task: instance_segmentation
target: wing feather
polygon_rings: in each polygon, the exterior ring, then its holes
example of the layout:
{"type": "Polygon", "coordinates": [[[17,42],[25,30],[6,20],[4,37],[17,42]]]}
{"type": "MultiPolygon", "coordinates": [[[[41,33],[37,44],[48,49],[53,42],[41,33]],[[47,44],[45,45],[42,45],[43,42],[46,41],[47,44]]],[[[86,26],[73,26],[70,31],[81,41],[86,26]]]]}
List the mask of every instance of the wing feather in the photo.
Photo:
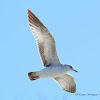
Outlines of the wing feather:
{"type": "Polygon", "coordinates": [[[76,84],[73,77],[69,74],[65,74],[65,75],[58,77],[54,78],[54,80],[58,82],[58,83],[62,88],[64,90],[68,92],[75,93],[76,91],[76,84]]]}
{"type": "Polygon", "coordinates": [[[60,62],[57,54],[56,49],[55,41],[53,37],[48,30],[38,18],[28,9],[27,10],[27,14],[29,25],[34,36],[35,36],[38,48],[39,53],[42,61],[43,65],[46,67],[50,65],[55,65],[60,64],[60,62]]]}

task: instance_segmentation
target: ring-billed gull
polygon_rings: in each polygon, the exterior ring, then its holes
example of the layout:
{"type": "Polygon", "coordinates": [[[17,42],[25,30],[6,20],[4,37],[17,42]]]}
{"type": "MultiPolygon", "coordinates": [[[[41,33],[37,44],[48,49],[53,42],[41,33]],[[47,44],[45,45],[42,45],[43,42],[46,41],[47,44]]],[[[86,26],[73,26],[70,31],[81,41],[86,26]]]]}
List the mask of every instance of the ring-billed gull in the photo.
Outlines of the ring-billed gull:
{"type": "Polygon", "coordinates": [[[61,64],[57,54],[56,48],[55,41],[53,37],[48,30],[38,18],[28,9],[27,10],[27,14],[29,25],[33,34],[35,37],[37,43],[38,49],[42,62],[42,63],[44,67],[42,70],[35,72],[29,72],[28,75],[30,80],[36,80],[40,78],[53,78],[62,88],[64,90],[68,92],[75,93],[76,91],[76,84],[73,77],[69,74],[66,72],[73,71],[77,72],[74,68],[73,66],[66,64],[61,64]]]}

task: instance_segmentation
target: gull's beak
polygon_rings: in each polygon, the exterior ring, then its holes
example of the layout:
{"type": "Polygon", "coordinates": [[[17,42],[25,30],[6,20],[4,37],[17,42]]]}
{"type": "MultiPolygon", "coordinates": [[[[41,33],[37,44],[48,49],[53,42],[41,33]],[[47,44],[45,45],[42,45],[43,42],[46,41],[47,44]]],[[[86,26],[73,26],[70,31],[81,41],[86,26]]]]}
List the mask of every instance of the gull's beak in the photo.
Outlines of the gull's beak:
{"type": "Polygon", "coordinates": [[[75,70],[73,71],[77,72],[79,71],[75,70]]]}

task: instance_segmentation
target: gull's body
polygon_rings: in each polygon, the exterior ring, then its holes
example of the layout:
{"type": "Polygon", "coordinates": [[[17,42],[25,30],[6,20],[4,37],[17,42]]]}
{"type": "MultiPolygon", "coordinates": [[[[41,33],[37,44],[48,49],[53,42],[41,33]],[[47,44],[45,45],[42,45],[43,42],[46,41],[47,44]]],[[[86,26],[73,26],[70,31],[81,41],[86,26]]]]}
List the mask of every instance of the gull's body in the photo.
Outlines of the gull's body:
{"type": "Polygon", "coordinates": [[[42,78],[53,78],[61,76],[67,73],[68,72],[67,67],[63,66],[65,65],[60,64],[56,66],[51,66],[44,68],[40,71],[38,73],[41,79],[42,78]]]}
{"type": "Polygon", "coordinates": [[[42,70],[35,72],[29,72],[28,75],[30,80],[35,80],[41,78],[52,78],[59,83],[59,84],[64,90],[69,92],[74,93],[76,92],[76,85],[73,77],[69,74],[67,72],[71,71],[75,71],[77,72],[71,65],[61,64],[57,54],[56,49],[55,41],[53,37],[48,30],[35,15],[28,9],[27,12],[28,16],[28,20],[30,24],[29,25],[31,29],[34,36],[35,36],[39,52],[42,62],[42,63],[44,67],[42,70]]]}

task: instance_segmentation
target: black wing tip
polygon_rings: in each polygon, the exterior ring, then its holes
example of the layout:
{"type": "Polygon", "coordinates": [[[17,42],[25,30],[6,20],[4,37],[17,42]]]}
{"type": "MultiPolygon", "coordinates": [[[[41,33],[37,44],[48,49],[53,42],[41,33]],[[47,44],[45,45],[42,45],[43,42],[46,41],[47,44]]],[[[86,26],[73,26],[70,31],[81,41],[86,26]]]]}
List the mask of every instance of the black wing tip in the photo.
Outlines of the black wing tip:
{"type": "Polygon", "coordinates": [[[30,12],[32,11],[28,8],[27,9],[27,13],[30,12]]]}
{"type": "Polygon", "coordinates": [[[28,17],[31,12],[33,14],[31,10],[28,8],[27,9],[27,15],[28,17]]]}
{"type": "Polygon", "coordinates": [[[30,9],[28,7],[27,10],[27,14],[28,22],[31,23],[30,17],[30,13],[32,13],[30,9]]]}
{"type": "Polygon", "coordinates": [[[67,92],[74,93],[77,91],[75,90],[76,91],[71,91],[64,89],[63,90],[67,92]]]}

